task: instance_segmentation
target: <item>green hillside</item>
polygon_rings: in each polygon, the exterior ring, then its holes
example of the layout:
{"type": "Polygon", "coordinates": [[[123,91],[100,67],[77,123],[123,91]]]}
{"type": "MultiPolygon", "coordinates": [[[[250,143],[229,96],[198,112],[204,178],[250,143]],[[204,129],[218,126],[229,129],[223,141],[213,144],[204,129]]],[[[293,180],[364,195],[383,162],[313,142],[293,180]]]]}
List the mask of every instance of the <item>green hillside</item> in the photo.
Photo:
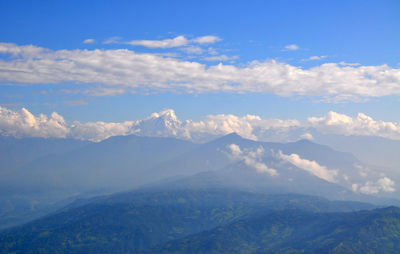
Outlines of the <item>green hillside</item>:
{"type": "Polygon", "coordinates": [[[345,213],[313,213],[296,210],[281,211],[256,218],[245,219],[204,232],[168,243],[147,253],[189,253],[193,254],[208,253],[361,253],[400,253],[400,209],[393,207],[375,210],[345,213]]]}
{"type": "Polygon", "coordinates": [[[59,212],[17,228],[7,230],[0,234],[0,253],[136,253],[170,241],[195,234],[237,221],[266,215],[278,210],[295,209],[314,212],[351,211],[374,207],[368,204],[353,202],[332,202],[321,198],[299,195],[266,195],[227,190],[214,190],[202,191],[188,190],[186,191],[140,192],[132,192],[97,198],[90,200],[78,202],[59,212]]]}

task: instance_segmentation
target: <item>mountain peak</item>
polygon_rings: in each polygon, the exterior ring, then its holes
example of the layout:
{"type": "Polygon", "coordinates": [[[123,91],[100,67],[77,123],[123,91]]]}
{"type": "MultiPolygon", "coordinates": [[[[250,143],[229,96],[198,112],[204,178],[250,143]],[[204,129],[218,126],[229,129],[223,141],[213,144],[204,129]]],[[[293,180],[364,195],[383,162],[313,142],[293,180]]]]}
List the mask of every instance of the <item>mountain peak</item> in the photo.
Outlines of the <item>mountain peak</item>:
{"type": "Polygon", "coordinates": [[[156,112],[151,114],[149,118],[147,119],[153,119],[160,118],[164,120],[169,120],[179,122],[179,121],[176,115],[174,110],[172,109],[167,109],[158,113],[156,112]]]}

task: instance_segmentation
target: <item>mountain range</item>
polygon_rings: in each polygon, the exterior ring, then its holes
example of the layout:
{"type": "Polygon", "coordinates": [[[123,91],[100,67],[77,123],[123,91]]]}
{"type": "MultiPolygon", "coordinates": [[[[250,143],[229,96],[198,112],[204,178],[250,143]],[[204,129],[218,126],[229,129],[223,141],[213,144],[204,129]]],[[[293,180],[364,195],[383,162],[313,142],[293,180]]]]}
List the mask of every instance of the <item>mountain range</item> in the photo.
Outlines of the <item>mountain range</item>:
{"type": "Polygon", "coordinates": [[[390,178],[387,172],[364,163],[349,152],[341,152],[309,140],[302,140],[287,143],[254,141],[232,133],[201,144],[169,137],[115,136],[100,142],[93,142],[65,139],[25,138],[1,137],[0,149],[4,152],[0,160],[0,253],[244,253],[322,253],[365,253],[385,249],[384,253],[396,253],[399,241],[399,209],[388,205],[399,205],[397,179],[390,178]]]}

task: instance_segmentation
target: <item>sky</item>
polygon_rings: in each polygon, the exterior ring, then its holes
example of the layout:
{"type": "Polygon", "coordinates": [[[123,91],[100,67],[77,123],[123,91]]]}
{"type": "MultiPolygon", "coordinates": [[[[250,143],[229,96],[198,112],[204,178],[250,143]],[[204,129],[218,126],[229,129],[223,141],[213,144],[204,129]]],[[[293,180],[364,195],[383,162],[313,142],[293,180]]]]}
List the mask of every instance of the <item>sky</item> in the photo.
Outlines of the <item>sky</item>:
{"type": "Polygon", "coordinates": [[[353,117],[360,113],[379,121],[392,122],[400,126],[400,32],[400,1],[284,1],[51,1],[17,1],[0,1],[0,107],[18,113],[23,107],[36,116],[43,114],[49,117],[55,112],[68,122],[120,122],[144,119],[152,113],[172,108],[180,118],[199,121],[210,115],[230,114],[242,117],[248,114],[266,118],[306,120],[310,117],[324,117],[331,111],[353,117]]]}

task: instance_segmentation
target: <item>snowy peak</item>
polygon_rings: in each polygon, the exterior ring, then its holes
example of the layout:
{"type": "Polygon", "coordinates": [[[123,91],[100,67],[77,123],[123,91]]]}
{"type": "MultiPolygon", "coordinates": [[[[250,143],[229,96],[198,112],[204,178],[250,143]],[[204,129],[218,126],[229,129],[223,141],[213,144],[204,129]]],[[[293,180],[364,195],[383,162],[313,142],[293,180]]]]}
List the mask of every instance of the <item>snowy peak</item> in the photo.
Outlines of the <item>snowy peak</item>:
{"type": "Polygon", "coordinates": [[[164,137],[169,136],[178,136],[181,132],[182,127],[182,123],[177,117],[173,109],[168,109],[160,112],[151,114],[149,117],[143,120],[139,121],[138,126],[137,124],[137,129],[139,129],[141,135],[150,136],[160,136],[164,137]]]}

